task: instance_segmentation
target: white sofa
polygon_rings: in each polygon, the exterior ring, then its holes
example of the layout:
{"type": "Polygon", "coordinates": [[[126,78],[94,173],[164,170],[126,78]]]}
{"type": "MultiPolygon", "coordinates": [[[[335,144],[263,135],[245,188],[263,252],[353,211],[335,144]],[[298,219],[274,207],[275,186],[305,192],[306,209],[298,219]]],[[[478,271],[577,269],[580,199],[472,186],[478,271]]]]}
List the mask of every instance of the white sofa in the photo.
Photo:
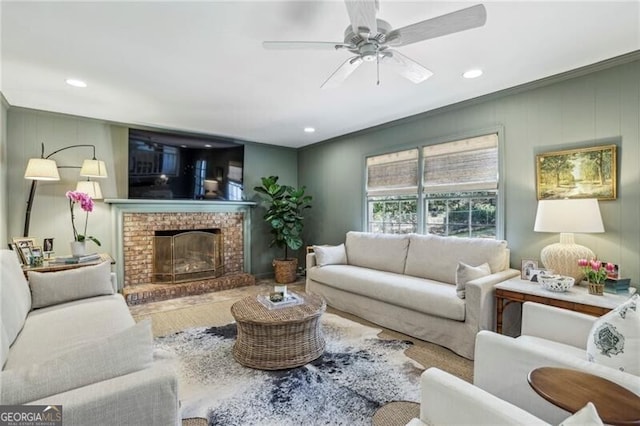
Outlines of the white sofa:
{"type": "Polygon", "coordinates": [[[135,323],[122,296],[116,293],[109,262],[67,271],[46,273],[30,273],[28,283],[13,251],[0,250],[0,338],[0,405],[62,405],[63,421],[64,425],[174,425],[180,422],[176,372],[165,361],[155,360],[150,321],[135,323]]]}
{"type": "MultiPolygon", "coordinates": [[[[418,426],[433,425],[438,426],[485,425],[489,426],[508,425],[548,425],[550,424],[524,410],[490,394],[483,390],[437,368],[429,368],[421,375],[421,393],[420,418],[413,418],[407,426],[418,426]]],[[[568,426],[602,425],[594,405],[590,403],[574,415],[564,420],[562,424],[568,426]]]]}
{"type": "MultiPolygon", "coordinates": [[[[538,367],[561,367],[584,371],[605,378],[622,386],[640,396],[640,377],[600,363],[588,362],[587,348],[590,332],[598,317],[591,316],[542,304],[528,302],[523,305],[522,334],[518,339],[486,331],[478,333],[476,341],[476,357],[474,363],[474,384],[486,391],[525,410],[550,423],[558,423],[568,415],[566,411],[550,403],[536,393],[527,382],[528,373],[538,367]]],[[[631,351],[633,345],[629,341],[629,348],[625,348],[625,355],[636,367],[637,372],[640,361],[640,354],[631,351]]]]}
{"type": "Polygon", "coordinates": [[[509,269],[509,252],[505,241],[473,238],[462,238],[412,234],[399,235],[349,232],[344,245],[329,247],[314,246],[316,251],[307,255],[306,290],[323,296],[331,307],[356,315],[372,322],[417,338],[444,346],[469,359],[473,359],[475,336],[479,330],[493,330],[495,321],[495,308],[494,285],[517,275],[520,271],[509,269]],[[475,278],[466,282],[465,299],[458,296],[456,280],[462,285],[468,278],[475,278]]]}

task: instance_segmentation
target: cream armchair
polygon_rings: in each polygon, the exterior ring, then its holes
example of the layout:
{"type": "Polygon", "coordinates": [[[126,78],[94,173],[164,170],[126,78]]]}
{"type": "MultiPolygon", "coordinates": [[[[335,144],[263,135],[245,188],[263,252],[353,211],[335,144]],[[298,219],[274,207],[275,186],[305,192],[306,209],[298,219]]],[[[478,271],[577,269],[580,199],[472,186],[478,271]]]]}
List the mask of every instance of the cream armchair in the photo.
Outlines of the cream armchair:
{"type": "Polygon", "coordinates": [[[484,390],[527,411],[549,423],[556,424],[567,417],[569,413],[546,401],[535,392],[527,382],[527,375],[533,369],[545,366],[570,368],[583,371],[606,378],[640,395],[640,377],[606,366],[587,361],[586,346],[589,333],[597,318],[567,310],[539,304],[528,302],[523,305],[522,320],[522,332],[520,337],[513,338],[487,331],[480,331],[476,338],[474,369],[474,384],[484,390]]]}
{"type": "Polygon", "coordinates": [[[463,425],[548,425],[548,424],[523,410],[490,394],[483,390],[450,374],[436,368],[430,368],[421,375],[421,394],[420,419],[413,419],[407,426],[435,425],[439,426],[454,425],[458,426],[463,425]]]}

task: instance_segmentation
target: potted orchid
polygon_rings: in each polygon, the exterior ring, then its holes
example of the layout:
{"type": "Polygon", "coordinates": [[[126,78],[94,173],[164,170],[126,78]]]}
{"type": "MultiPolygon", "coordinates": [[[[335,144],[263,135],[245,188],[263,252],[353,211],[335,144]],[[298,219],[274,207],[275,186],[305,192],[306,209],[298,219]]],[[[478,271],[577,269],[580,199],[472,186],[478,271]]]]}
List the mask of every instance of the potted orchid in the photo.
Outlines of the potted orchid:
{"type": "Polygon", "coordinates": [[[74,240],[71,244],[71,248],[73,256],[80,256],[86,254],[86,248],[85,246],[86,240],[90,240],[99,246],[101,246],[100,242],[97,238],[87,235],[88,213],[93,211],[94,203],[91,197],[86,193],[75,191],[67,191],[65,195],[69,200],[69,205],[71,217],[71,222],[74,236],[74,240]],[[84,231],[82,234],[78,233],[75,222],[74,206],[79,203],[81,209],[86,212],[84,231]]]}
{"type": "Polygon", "coordinates": [[[605,263],[595,259],[590,260],[584,259],[579,259],[578,264],[585,276],[589,284],[589,293],[599,295],[603,295],[604,286],[604,282],[608,274],[614,271],[615,265],[611,263],[605,263]]]}

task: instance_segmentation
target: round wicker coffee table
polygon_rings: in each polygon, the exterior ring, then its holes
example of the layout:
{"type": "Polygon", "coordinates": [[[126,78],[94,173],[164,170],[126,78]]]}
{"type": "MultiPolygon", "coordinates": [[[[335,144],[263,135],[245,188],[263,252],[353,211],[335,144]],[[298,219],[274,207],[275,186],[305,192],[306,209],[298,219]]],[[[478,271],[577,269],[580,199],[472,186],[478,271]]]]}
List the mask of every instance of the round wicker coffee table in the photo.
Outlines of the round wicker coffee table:
{"type": "Polygon", "coordinates": [[[306,293],[296,293],[304,299],[303,303],[299,305],[269,309],[257,300],[256,296],[245,297],[232,305],[231,312],[237,323],[237,339],[233,348],[233,354],[236,361],[245,366],[258,369],[271,370],[287,369],[301,366],[321,356],[325,347],[325,342],[320,325],[321,314],[326,310],[326,303],[320,296],[306,293]]]}

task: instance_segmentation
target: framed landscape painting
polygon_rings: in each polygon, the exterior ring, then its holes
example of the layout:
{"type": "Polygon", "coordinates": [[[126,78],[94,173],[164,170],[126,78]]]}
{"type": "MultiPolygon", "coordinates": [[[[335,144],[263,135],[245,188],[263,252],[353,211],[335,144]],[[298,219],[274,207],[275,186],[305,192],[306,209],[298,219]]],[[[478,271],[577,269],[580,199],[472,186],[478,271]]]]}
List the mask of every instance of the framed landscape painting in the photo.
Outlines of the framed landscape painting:
{"type": "Polygon", "coordinates": [[[616,144],[545,153],[536,156],[536,176],[537,196],[538,200],[574,198],[596,198],[600,200],[614,200],[617,196],[617,168],[616,144]]]}

